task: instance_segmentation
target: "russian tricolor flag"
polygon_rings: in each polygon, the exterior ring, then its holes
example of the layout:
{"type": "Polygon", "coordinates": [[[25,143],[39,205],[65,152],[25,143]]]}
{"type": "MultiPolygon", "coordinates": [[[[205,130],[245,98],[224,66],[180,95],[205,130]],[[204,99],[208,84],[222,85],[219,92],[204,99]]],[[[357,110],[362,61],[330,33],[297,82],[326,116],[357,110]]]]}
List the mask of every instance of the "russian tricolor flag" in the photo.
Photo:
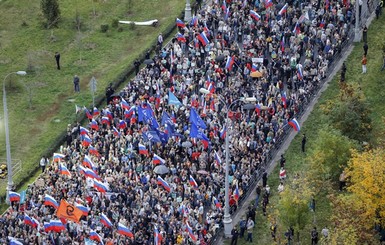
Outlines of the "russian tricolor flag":
{"type": "Polygon", "coordinates": [[[50,206],[55,208],[56,210],[59,206],[59,205],[57,201],[51,196],[47,194],[46,194],[44,199],[44,203],[42,203],[46,206],[50,206]]]}
{"type": "Polygon", "coordinates": [[[176,20],[176,24],[178,27],[185,28],[186,27],[183,21],[178,18],[176,20]]]}
{"type": "Polygon", "coordinates": [[[139,143],[139,154],[146,155],[148,155],[148,151],[144,145],[139,143]]]}
{"type": "Polygon", "coordinates": [[[101,216],[100,222],[104,225],[109,228],[112,227],[112,223],[106,215],[102,213],[101,216]]]}
{"type": "Polygon", "coordinates": [[[117,127],[113,127],[113,133],[114,135],[119,137],[120,136],[120,132],[115,128],[117,127]]]}
{"type": "Polygon", "coordinates": [[[206,32],[204,32],[200,33],[197,37],[198,39],[202,44],[204,46],[206,46],[209,42],[209,41],[205,33],[206,32]]]}
{"type": "Polygon", "coordinates": [[[103,244],[101,236],[96,232],[94,230],[90,230],[89,237],[91,240],[97,241],[103,244]]]}
{"type": "Polygon", "coordinates": [[[230,71],[231,71],[234,64],[234,56],[228,56],[225,68],[229,70],[230,71]]]}
{"type": "Polygon", "coordinates": [[[165,164],[166,161],[162,158],[156,154],[154,154],[153,159],[153,164],[157,165],[158,164],[165,164]]]}
{"type": "Polygon", "coordinates": [[[94,179],[94,188],[98,190],[100,192],[104,193],[108,191],[108,187],[107,184],[103,183],[104,182],[99,181],[96,179],[94,179]]]}
{"type": "Polygon", "coordinates": [[[66,166],[64,164],[60,163],[59,166],[60,174],[69,176],[70,177],[71,177],[71,173],[70,172],[66,166]]]}
{"type": "Polygon", "coordinates": [[[260,16],[256,11],[250,10],[250,16],[257,21],[259,21],[261,17],[260,16]]]}
{"type": "Polygon", "coordinates": [[[33,227],[34,227],[34,223],[32,219],[26,214],[24,216],[24,224],[29,225],[33,227]]]}
{"type": "Polygon", "coordinates": [[[198,188],[198,184],[197,183],[193,177],[193,176],[190,175],[189,180],[190,185],[194,188],[197,189],[198,188]]]}
{"type": "Polygon", "coordinates": [[[20,194],[16,192],[9,191],[9,198],[10,202],[19,202],[20,200],[20,194]]]}
{"type": "Polygon", "coordinates": [[[198,25],[198,17],[194,16],[193,17],[190,23],[190,25],[191,25],[195,27],[198,25]]]}
{"type": "Polygon", "coordinates": [[[19,241],[14,238],[13,238],[9,240],[11,241],[10,242],[9,245],[25,245],[23,243],[19,241]]]}
{"type": "Polygon", "coordinates": [[[282,15],[281,16],[285,13],[287,12],[288,4],[286,3],[281,9],[278,13],[278,15],[282,15]]]}
{"type": "Polygon", "coordinates": [[[128,105],[128,101],[127,103],[122,97],[121,99],[121,107],[126,110],[129,110],[130,108],[129,103],[128,105]]]}
{"type": "Polygon", "coordinates": [[[100,155],[96,148],[91,145],[90,145],[88,150],[89,154],[96,155],[94,156],[99,156],[100,155]]]}
{"type": "Polygon", "coordinates": [[[91,124],[91,128],[95,130],[99,130],[99,127],[97,122],[95,121],[97,120],[92,119],[91,124]]]}
{"type": "Polygon", "coordinates": [[[80,127],[80,134],[83,135],[88,135],[89,134],[89,130],[81,126],[80,127]]]}
{"type": "Polygon", "coordinates": [[[218,166],[219,167],[223,166],[222,165],[222,162],[217,152],[216,151],[214,155],[215,157],[215,162],[218,166]]]}
{"type": "Polygon", "coordinates": [[[271,7],[272,5],[273,7],[273,3],[272,0],[265,0],[265,8],[267,9],[271,7]]]}
{"type": "Polygon", "coordinates": [[[234,194],[234,198],[238,203],[238,201],[240,197],[239,188],[238,190],[238,185],[237,183],[236,188],[234,191],[233,196],[234,194]]]}
{"type": "Polygon", "coordinates": [[[162,185],[167,192],[170,192],[171,190],[171,189],[168,183],[159,176],[157,178],[157,183],[158,185],[162,185]]]}
{"type": "Polygon", "coordinates": [[[161,235],[156,227],[154,227],[154,245],[161,245],[162,241],[162,235],[161,235]]]}
{"type": "Polygon", "coordinates": [[[298,122],[294,117],[293,119],[288,122],[288,123],[294,130],[298,132],[299,130],[300,132],[300,126],[298,122]]]}
{"type": "Polygon", "coordinates": [[[82,137],[82,145],[87,147],[88,146],[90,145],[92,141],[91,140],[89,136],[87,135],[82,135],[81,139],[82,137]]]}
{"type": "Polygon", "coordinates": [[[90,210],[89,208],[85,206],[80,204],[76,204],[75,207],[81,210],[84,216],[88,216],[88,214],[90,210]]]}
{"type": "Polygon", "coordinates": [[[135,237],[134,236],[131,230],[127,227],[120,223],[118,223],[118,228],[117,232],[122,235],[127,236],[131,238],[135,237]]]}
{"type": "Polygon", "coordinates": [[[83,159],[83,165],[93,170],[97,169],[96,168],[95,165],[91,159],[88,155],[85,155],[83,159]]]}
{"type": "Polygon", "coordinates": [[[101,122],[103,124],[105,124],[110,125],[110,121],[108,117],[104,116],[103,115],[101,122]]]}
{"type": "Polygon", "coordinates": [[[92,115],[86,107],[84,107],[84,110],[88,119],[92,119],[94,117],[92,115]]]}
{"type": "Polygon", "coordinates": [[[284,53],[285,49],[285,37],[283,36],[280,44],[282,53],[284,53]]]}
{"type": "Polygon", "coordinates": [[[186,42],[186,39],[183,34],[179,33],[177,35],[177,40],[181,42],[186,42]]]}
{"type": "Polygon", "coordinates": [[[221,203],[214,197],[213,196],[215,206],[219,209],[221,210],[222,208],[221,203]]]}
{"type": "Polygon", "coordinates": [[[260,116],[261,108],[262,107],[258,104],[256,104],[255,112],[256,112],[258,116],[260,116]]]}
{"type": "Polygon", "coordinates": [[[257,70],[257,66],[253,64],[252,63],[251,72],[256,72],[257,70]]]}
{"type": "Polygon", "coordinates": [[[300,26],[298,22],[297,22],[295,26],[293,31],[296,35],[300,34],[300,26]]]}
{"type": "Polygon", "coordinates": [[[297,76],[299,80],[303,80],[303,75],[302,70],[300,66],[298,66],[297,72],[297,76]]]}
{"type": "Polygon", "coordinates": [[[283,92],[281,96],[281,99],[283,103],[284,108],[287,108],[287,101],[286,92],[283,92]]]}
{"type": "Polygon", "coordinates": [[[126,127],[126,122],[123,120],[119,120],[119,128],[121,129],[125,129],[126,127]]]}
{"type": "Polygon", "coordinates": [[[111,112],[111,110],[110,112],[107,108],[105,111],[105,115],[111,120],[113,119],[113,114],[111,112]]]}
{"type": "Polygon", "coordinates": [[[193,241],[195,244],[197,241],[197,236],[194,235],[193,231],[188,222],[186,222],[186,229],[190,237],[193,241]]]}
{"type": "Polygon", "coordinates": [[[53,156],[53,162],[58,162],[62,160],[65,156],[65,155],[58,153],[54,153],[53,156]]]}
{"type": "MultiPolygon", "coordinates": [[[[63,223],[59,220],[50,220],[49,226],[48,227],[48,231],[53,231],[58,233],[66,229],[65,228],[65,227],[63,223]]],[[[46,230],[46,223],[44,225],[46,230]]]]}
{"type": "Polygon", "coordinates": [[[225,125],[220,132],[220,137],[221,139],[225,139],[227,131],[225,125]]]}
{"type": "Polygon", "coordinates": [[[100,113],[99,110],[95,107],[93,109],[93,116],[97,116],[101,114],[100,113]]]}

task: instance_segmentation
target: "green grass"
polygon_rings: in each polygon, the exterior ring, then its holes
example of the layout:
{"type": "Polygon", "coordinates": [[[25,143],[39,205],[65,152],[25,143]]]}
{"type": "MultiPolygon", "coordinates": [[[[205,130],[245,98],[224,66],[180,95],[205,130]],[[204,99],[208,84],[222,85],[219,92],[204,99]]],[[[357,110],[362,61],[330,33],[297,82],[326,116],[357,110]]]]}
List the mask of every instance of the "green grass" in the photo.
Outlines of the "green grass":
{"type": "MultiPolygon", "coordinates": [[[[14,178],[15,183],[19,183],[21,179],[29,176],[38,163],[44,151],[48,149],[52,143],[65,129],[67,124],[75,122],[75,104],[88,106],[92,104],[92,98],[88,86],[91,77],[95,76],[98,82],[98,94],[103,95],[106,87],[109,83],[115,80],[122,71],[132,66],[134,59],[151,46],[160,32],[164,31],[175,22],[175,17],[181,13],[185,3],[178,0],[138,0],[132,1],[132,8],[128,10],[127,1],[110,0],[106,1],[72,1],[66,0],[60,1],[61,17],[59,28],[48,30],[42,27],[43,19],[40,9],[40,0],[30,0],[10,1],[0,1],[0,13],[1,17],[0,28],[0,79],[10,72],[21,70],[26,70],[28,66],[33,66],[35,72],[24,77],[12,75],[6,80],[12,158],[21,160],[23,164],[23,170],[14,178]],[[153,19],[158,19],[160,24],[157,28],[151,27],[137,27],[132,31],[128,25],[119,25],[124,29],[121,33],[111,27],[113,19],[143,21],[153,19]],[[81,93],[76,95],[73,91],[73,78],[75,74],[80,75],[81,93]],[[79,33],[75,28],[74,22],[77,11],[84,26],[79,33]],[[58,50],[61,54],[61,71],[56,70],[54,54],[58,50]],[[109,24],[110,30],[106,33],[101,33],[100,24],[109,24]],[[32,100],[31,107],[29,102],[28,87],[31,87],[32,100]],[[23,21],[27,22],[27,26],[22,26],[23,21]],[[51,41],[50,36],[54,36],[55,41],[51,41]],[[68,102],[72,98],[76,102],[68,102]],[[96,15],[92,14],[95,7],[96,15]]],[[[5,158],[5,140],[3,127],[1,127],[0,150],[0,158],[5,158]]],[[[5,181],[0,181],[0,196],[5,194],[5,181]]]]}
{"type": "MultiPolygon", "coordinates": [[[[346,79],[348,83],[360,83],[367,100],[373,110],[370,116],[372,120],[372,137],[371,142],[374,146],[385,139],[384,134],[385,130],[384,126],[383,117],[385,117],[384,103],[385,93],[383,87],[385,83],[385,71],[381,72],[382,61],[382,50],[385,27],[383,24],[385,20],[384,14],[379,20],[374,20],[369,28],[368,37],[368,43],[369,47],[368,56],[368,74],[361,74],[361,60],[363,53],[363,43],[356,44],[353,51],[346,61],[347,68],[346,79]]],[[[297,135],[285,153],[286,161],[286,168],[289,177],[294,175],[295,172],[305,171],[310,166],[305,160],[305,155],[301,151],[301,145],[302,133],[307,134],[307,151],[309,152],[317,143],[317,139],[318,129],[325,125],[330,125],[330,120],[327,115],[323,114],[321,107],[329,100],[338,98],[339,88],[338,84],[340,73],[337,73],[337,75],[330,83],[329,87],[322,95],[307,120],[302,126],[301,133],[297,135]]],[[[330,227],[329,219],[332,211],[327,195],[331,193],[337,193],[338,184],[334,183],[332,190],[321,190],[315,198],[316,204],[315,223],[313,224],[313,216],[312,214],[305,229],[300,232],[301,244],[310,244],[310,232],[314,224],[319,229],[319,233],[324,226],[330,227]]],[[[267,218],[263,216],[261,208],[257,210],[256,226],[253,236],[254,244],[277,244],[271,239],[270,227],[270,223],[267,218]]],[[[272,196],[267,211],[271,218],[274,217],[274,212],[279,200],[277,193],[277,189],[279,182],[279,163],[267,180],[272,192],[272,196]]],[[[288,227],[283,227],[278,224],[278,234],[281,244],[286,241],[282,233],[287,231],[288,227]]],[[[248,244],[245,240],[239,239],[237,244],[248,244]]],[[[231,244],[227,240],[225,244],[231,244]]]]}

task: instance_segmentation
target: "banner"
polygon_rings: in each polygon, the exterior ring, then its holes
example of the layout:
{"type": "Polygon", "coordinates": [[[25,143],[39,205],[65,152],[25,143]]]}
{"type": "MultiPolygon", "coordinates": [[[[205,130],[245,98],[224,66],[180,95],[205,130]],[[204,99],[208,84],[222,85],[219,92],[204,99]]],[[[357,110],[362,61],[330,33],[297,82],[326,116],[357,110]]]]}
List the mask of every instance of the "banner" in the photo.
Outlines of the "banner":
{"type": "Polygon", "coordinates": [[[56,214],[58,218],[62,218],[73,221],[77,223],[79,223],[79,221],[83,213],[80,209],[69,203],[63,199],[62,199],[59,207],[56,214]]]}

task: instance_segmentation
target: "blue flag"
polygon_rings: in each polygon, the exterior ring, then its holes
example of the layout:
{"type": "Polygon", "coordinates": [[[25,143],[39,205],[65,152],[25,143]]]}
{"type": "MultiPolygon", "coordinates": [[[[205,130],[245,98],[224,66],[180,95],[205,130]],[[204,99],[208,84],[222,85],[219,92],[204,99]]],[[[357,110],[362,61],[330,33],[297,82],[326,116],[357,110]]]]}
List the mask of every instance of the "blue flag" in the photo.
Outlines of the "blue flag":
{"type": "Polygon", "coordinates": [[[194,124],[198,127],[204,129],[208,128],[207,127],[204,122],[200,117],[197,112],[196,112],[194,108],[191,108],[190,111],[190,120],[189,118],[190,123],[194,124]]]}
{"type": "Polygon", "coordinates": [[[145,131],[147,132],[143,132],[142,135],[145,141],[157,142],[161,143],[162,142],[158,135],[156,131],[145,131]]]}
{"type": "Polygon", "coordinates": [[[18,203],[23,204],[25,203],[26,195],[26,191],[24,190],[25,191],[21,191],[20,196],[20,202],[18,203]]]}
{"type": "Polygon", "coordinates": [[[182,106],[182,104],[174,94],[170,91],[169,90],[168,99],[168,105],[173,105],[182,106]]]}

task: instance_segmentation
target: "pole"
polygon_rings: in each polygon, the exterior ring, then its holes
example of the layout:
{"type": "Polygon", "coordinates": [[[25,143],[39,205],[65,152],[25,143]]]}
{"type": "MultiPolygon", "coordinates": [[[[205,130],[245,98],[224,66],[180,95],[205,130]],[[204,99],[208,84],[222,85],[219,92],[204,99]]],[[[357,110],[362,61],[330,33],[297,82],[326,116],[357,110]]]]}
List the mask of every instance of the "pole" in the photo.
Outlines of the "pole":
{"type": "Polygon", "coordinates": [[[7,194],[6,198],[6,202],[9,204],[10,203],[9,198],[9,191],[12,191],[13,185],[13,181],[12,177],[13,173],[12,169],[11,154],[10,143],[9,134],[8,115],[7,104],[6,95],[5,82],[8,76],[15,73],[16,72],[12,72],[5,76],[3,83],[3,99],[4,119],[5,131],[6,145],[6,149],[7,169],[7,178],[8,180],[6,190],[7,194]]]}
{"type": "Polygon", "coordinates": [[[229,238],[231,237],[232,225],[232,220],[230,215],[229,198],[229,130],[228,123],[229,119],[228,114],[229,114],[230,106],[228,106],[226,112],[226,121],[225,125],[227,132],[226,131],[225,142],[226,159],[225,164],[225,210],[223,224],[224,222],[224,231],[225,237],[229,238]]]}
{"type": "Polygon", "coordinates": [[[186,0],[186,4],[185,11],[184,21],[187,22],[191,21],[192,17],[191,12],[190,0],[186,0]]]}
{"type": "Polygon", "coordinates": [[[355,0],[356,2],[355,6],[356,4],[355,11],[356,9],[355,18],[355,24],[354,33],[355,31],[354,40],[352,41],[356,42],[360,42],[361,40],[361,38],[359,26],[359,20],[361,16],[359,14],[359,0],[355,0]]]}

